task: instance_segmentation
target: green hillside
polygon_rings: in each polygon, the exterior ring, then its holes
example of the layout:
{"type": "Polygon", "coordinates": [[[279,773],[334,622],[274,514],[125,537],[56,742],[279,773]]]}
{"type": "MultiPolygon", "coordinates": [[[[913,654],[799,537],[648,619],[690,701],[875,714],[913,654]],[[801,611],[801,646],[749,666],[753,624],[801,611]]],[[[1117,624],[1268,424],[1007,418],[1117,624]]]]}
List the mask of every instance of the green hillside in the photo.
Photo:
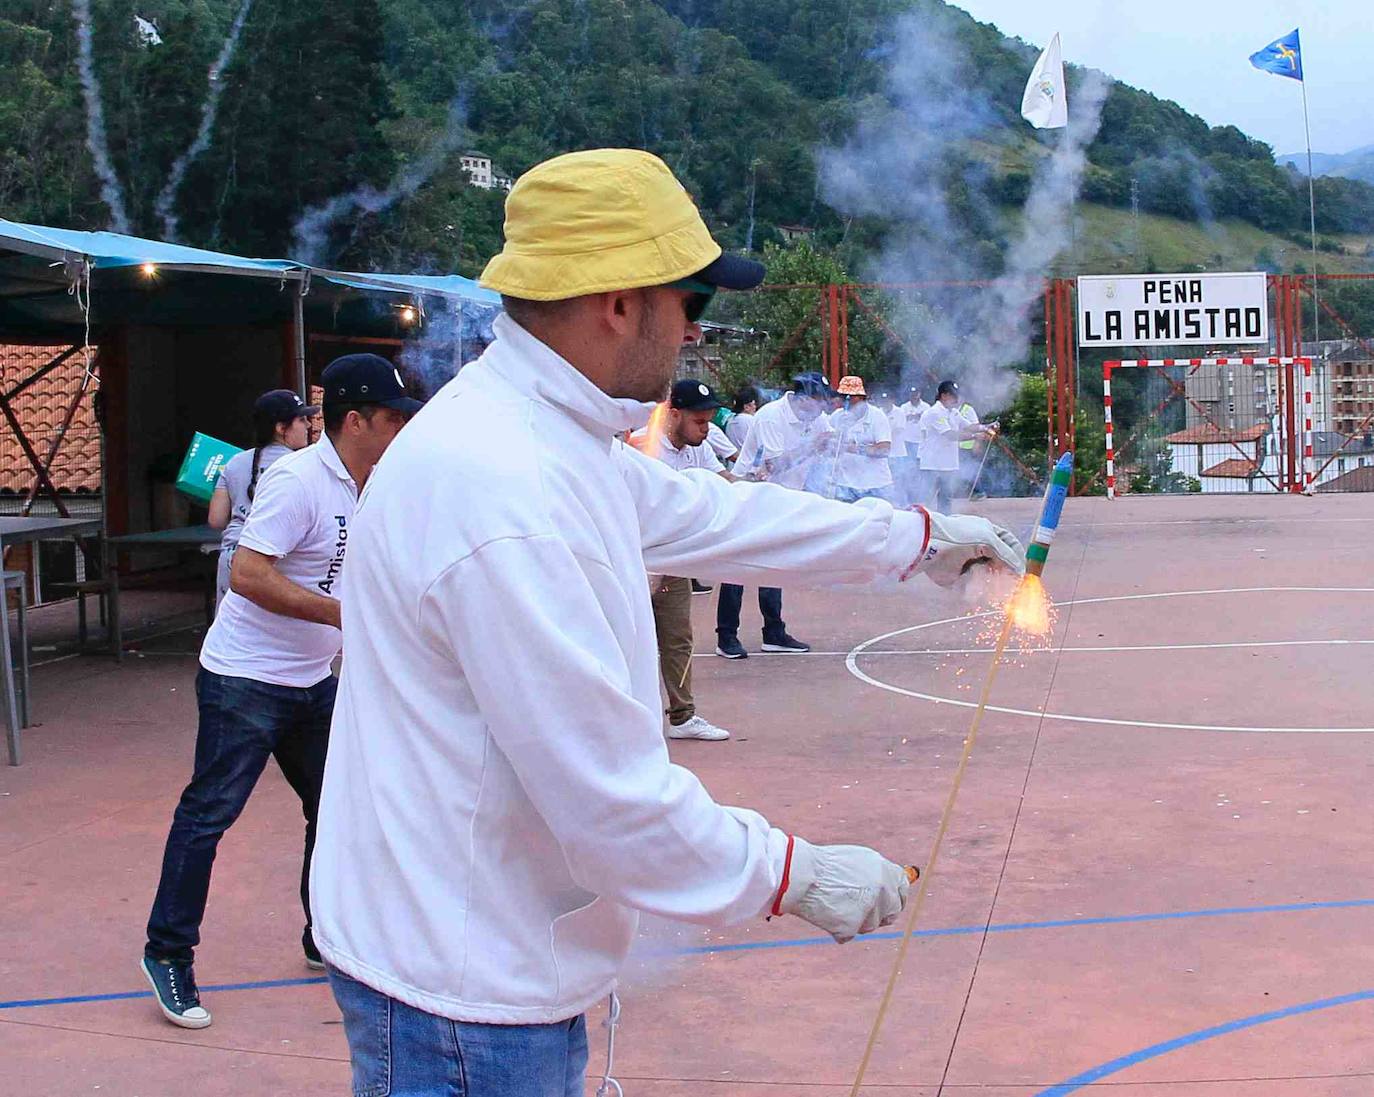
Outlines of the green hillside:
{"type": "MultiPolygon", "coordinates": [[[[963,134],[929,164],[984,276],[998,274],[1011,224],[1054,137],[1029,130],[1017,113],[1034,48],[938,0],[339,0],[326,5],[282,0],[166,0],[90,0],[90,66],[107,131],[108,154],[132,231],[253,255],[302,254],[342,264],[473,273],[499,244],[502,192],[471,186],[458,161],[464,151],[482,150],[509,176],[556,152],[600,145],[643,146],[664,156],[697,198],[714,230],[728,245],[756,249],[781,239],[779,226],[804,224],[853,271],[892,228],[883,211],[853,222],[826,206],[817,177],[817,149],[844,143],[859,119],[890,97],[892,67],[903,64],[901,27],[944,35],[932,75],[962,74],[963,134]],[[178,188],[168,182],[195,138],[211,88],[217,111],[178,188]],[[243,33],[213,86],[205,78],[242,11],[243,33]],[[135,33],[135,14],[156,24],[160,45],[135,33]]],[[[1305,181],[1275,164],[1271,149],[1230,126],[1212,127],[1173,103],[1117,83],[1106,100],[1083,186],[1082,259],[1110,266],[1140,257],[1159,267],[1239,262],[1284,268],[1305,263],[1295,240],[1306,228],[1305,181]],[[1128,225],[1133,182],[1142,214],[1139,250],[1128,225]]],[[[77,227],[109,227],[112,218],[88,141],[76,4],[10,0],[0,10],[0,216],[77,227]]],[[[1374,187],[1352,179],[1318,179],[1319,228],[1332,250],[1348,237],[1360,256],[1331,254],[1331,268],[1360,264],[1374,223],[1374,187]]],[[[1070,71],[1071,102],[1086,74],[1070,71]]]]}
{"type": "MultiPolygon", "coordinates": [[[[1077,248],[1058,262],[1066,273],[1124,273],[1134,271],[1177,271],[1266,270],[1274,273],[1312,269],[1311,244],[1300,232],[1281,236],[1234,218],[1205,225],[1155,214],[1140,214],[1137,247],[1135,222],[1130,211],[1085,202],[1079,206],[1077,248]]],[[[1374,237],[1351,234],[1325,240],[1317,261],[1323,273],[1368,271],[1374,268],[1374,237]],[[1334,244],[1340,251],[1327,250],[1334,244]]]]}

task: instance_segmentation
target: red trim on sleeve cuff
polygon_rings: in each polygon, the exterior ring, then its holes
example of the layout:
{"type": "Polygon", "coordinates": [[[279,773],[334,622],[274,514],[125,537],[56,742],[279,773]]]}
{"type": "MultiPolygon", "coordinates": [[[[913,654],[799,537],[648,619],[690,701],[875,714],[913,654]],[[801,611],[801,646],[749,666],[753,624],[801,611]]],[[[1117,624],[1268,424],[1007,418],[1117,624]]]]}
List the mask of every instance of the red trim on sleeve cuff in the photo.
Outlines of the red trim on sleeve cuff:
{"type": "Polygon", "coordinates": [[[781,909],[781,902],[790,884],[790,871],[794,849],[795,837],[789,833],[780,886],[771,909],[771,914],[778,917],[783,913],[781,909]]]}
{"type": "Polygon", "coordinates": [[[925,528],[923,540],[920,550],[913,561],[899,576],[899,582],[905,581],[915,574],[920,565],[923,561],[930,544],[931,536],[931,522],[928,510],[923,506],[918,505],[910,509],[920,512],[925,520],[925,528]]]}

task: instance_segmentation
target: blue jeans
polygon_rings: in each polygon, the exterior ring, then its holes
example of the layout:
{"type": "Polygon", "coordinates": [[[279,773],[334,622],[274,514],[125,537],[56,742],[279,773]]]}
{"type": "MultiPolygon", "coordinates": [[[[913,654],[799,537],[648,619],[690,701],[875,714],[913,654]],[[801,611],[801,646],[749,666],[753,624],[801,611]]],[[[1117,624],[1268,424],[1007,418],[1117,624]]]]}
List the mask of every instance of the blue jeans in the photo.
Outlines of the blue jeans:
{"type": "Polygon", "coordinates": [[[300,896],[305,913],[304,939],[310,936],[308,878],[337,680],[332,675],[310,688],[283,687],[254,680],[219,675],[201,668],[196,679],[199,713],[193,776],[180,797],[167,840],[158,890],[149,919],[145,955],[154,959],[192,961],[207,900],[212,868],[220,838],[238,818],[270,757],[275,757],[286,779],[301,800],[305,821],[305,847],[300,896]]]}
{"type": "Polygon", "coordinates": [[[354,1097],[583,1097],[588,1052],[585,1017],[541,1025],[496,1025],[454,1021],[410,1007],[331,968],[328,972],[333,993],[341,1010],[350,1051],[354,1097]]]}
{"type": "MultiPolygon", "coordinates": [[[[717,632],[719,640],[737,640],[739,629],[744,587],[740,585],[722,583],[719,589],[717,608],[717,632]]],[[[782,618],[782,591],[778,588],[759,587],[758,592],[758,603],[763,619],[763,640],[767,643],[780,642],[786,635],[785,623],[782,618]]]]}

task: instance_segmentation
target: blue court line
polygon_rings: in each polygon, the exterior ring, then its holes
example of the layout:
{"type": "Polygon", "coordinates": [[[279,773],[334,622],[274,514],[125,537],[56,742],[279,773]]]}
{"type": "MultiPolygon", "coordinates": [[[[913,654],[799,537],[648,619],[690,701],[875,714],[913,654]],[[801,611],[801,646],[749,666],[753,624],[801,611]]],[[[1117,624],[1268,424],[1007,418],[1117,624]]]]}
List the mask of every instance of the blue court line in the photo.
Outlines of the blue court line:
{"type": "MultiPolygon", "coordinates": [[[[919,930],[912,936],[925,938],[992,933],[999,933],[1171,921],[1200,918],[1374,907],[1374,899],[1346,900],[1233,907],[1040,921],[952,927],[919,930]]],[[[659,956],[687,956],[786,948],[831,945],[835,942],[828,936],[723,944],[712,944],[675,949],[647,949],[640,955],[659,956]]],[[[77,996],[0,1001],[0,1010],[151,998],[151,990],[77,996]]],[[[207,993],[315,985],[327,982],[325,976],[291,979],[210,985],[199,988],[207,993]]],[[[862,942],[900,939],[901,932],[873,933],[858,939],[862,942]]]]}
{"type": "MultiPolygon", "coordinates": [[[[39,999],[17,1000],[0,1002],[0,1010],[88,1003],[152,998],[152,991],[138,991],[39,999]]],[[[327,982],[326,976],[200,986],[201,992],[220,992],[280,988],[321,984],[327,982]]]]}
{"type": "Polygon", "coordinates": [[[1313,1012],[1374,999],[1374,988],[1339,996],[1317,1000],[1230,1021],[1149,1046],[1085,1071],[1063,1082],[1039,1092],[1034,1097],[1065,1097],[1102,1079],[1143,1062],[1201,1042],[1263,1024],[1313,1012]]]}
{"type": "MultiPolygon", "coordinates": [[[[1023,931],[1141,923],[1241,915],[1374,907],[1374,899],[1349,900],[1218,908],[1127,915],[1088,917],[1058,920],[951,927],[916,931],[912,937],[923,938],[1023,931]]],[[[813,937],[727,944],[704,945],[652,953],[656,955],[693,955],[834,944],[830,936],[813,937]]],[[[857,940],[865,942],[899,939],[902,933],[894,931],[867,935],[857,940]]]]}

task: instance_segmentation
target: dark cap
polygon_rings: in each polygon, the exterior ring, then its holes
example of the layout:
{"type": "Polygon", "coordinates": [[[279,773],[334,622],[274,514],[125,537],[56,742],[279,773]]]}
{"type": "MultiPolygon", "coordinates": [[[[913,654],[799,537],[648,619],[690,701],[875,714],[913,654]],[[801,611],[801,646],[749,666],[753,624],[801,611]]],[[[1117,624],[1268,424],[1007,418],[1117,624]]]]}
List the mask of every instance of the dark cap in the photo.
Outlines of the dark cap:
{"type": "Polygon", "coordinates": [[[959,393],[959,388],[956,382],[952,380],[945,380],[939,383],[937,390],[937,396],[942,396],[948,394],[957,396],[959,393]]]}
{"type": "Polygon", "coordinates": [[[254,413],[273,423],[287,423],[299,418],[315,416],[321,409],[317,406],[306,405],[298,394],[290,390],[279,389],[265,392],[254,402],[254,413]]]}
{"type": "Polygon", "coordinates": [[[762,283],[766,274],[766,267],[760,262],[741,256],[723,252],[717,259],[700,271],[691,276],[692,280],[716,289],[743,290],[753,289],[762,283]]]}
{"type": "Polygon", "coordinates": [[[822,374],[816,371],[809,371],[798,374],[792,378],[794,391],[805,396],[824,399],[832,398],[836,395],[822,374]]]}
{"type": "Polygon", "coordinates": [[[725,406],[710,386],[696,379],[685,379],[674,382],[670,396],[670,405],[673,409],[687,411],[697,411],[714,410],[725,406]]]}
{"type": "Polygon", "coordinates": [[[422,402],[406,395],[405,385],[398,371],[390,361],[376,354],[361,353],[347,355],[337,358],[326,367],[321,377],[324,409],[341,404],[374,405],[390,408],[412,416],[423,406],[422,402]]]}

